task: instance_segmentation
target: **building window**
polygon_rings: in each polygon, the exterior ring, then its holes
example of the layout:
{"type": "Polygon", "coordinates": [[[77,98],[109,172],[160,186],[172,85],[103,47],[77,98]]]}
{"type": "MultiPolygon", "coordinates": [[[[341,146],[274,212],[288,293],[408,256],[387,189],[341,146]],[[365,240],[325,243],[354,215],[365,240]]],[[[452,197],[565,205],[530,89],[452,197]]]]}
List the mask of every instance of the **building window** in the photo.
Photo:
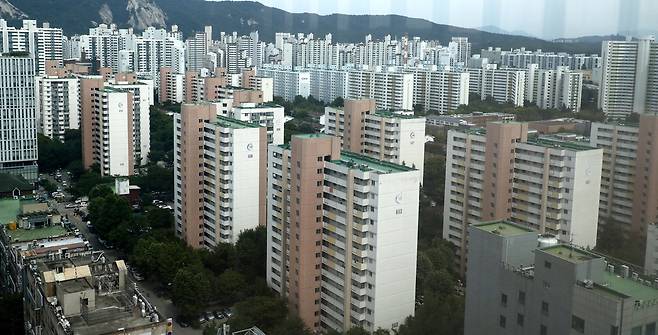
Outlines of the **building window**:
{"type": "Polygon", "coordinates": [[[585,320],[582,319],[574,315],[572,315],[572,329],[581,334],[585,332],[585,320]]]}
{"type": "Polygon", "coordinates": [[[501,294],[501,306],[506,307],[507,305],[507,295],[505,294],[501,294]]]}
{"type": "Polygon", "coordinates": [[[521,305],[525,305],[525,292],[523,291],[519,291],[518,294],[518,303],[521,305]]]}
{"type": "Polygon", "coordinates": [[[549,313],[549,304],[547,302],[543,301],[542,300],[541,311],[542,315],[546,315],[546,317],[549,313]]]}
{"type": "Polygon", "coordinates": [[[610,335],[619,335],[619,327],[617,326],[610,326],[610,335]]]}
{"type": "Polygon", "coordinates": [[[639,326],[632,328],[631,333],[631,335],[642,335],[642,326],[639,326]]]}
{"type": "Polygon", "coordinates": [[[501,328],[505,328],[506,326],[506,320],[505,316],[501,315],[500,314],[499,321],[499,325],[501,328]]]}
{"type": "Polygon", "coordinates": [[[545,261],[544,264],[545,268],[550,269],[551,269],[552,264],[548,261],[545,261]]]}
{"type": "Polygon", "coordinates": [[[544,325],[540,325],[540,335],[548,335],[548,331],[546,326],[544,325]]]}
{"type": "Polygon", "coordinates": [[[524,325],[524,315],[522,314],[517,314],[517,325],[521,327],[525,326],[524,325]]]}
{"type": "Polygon", "coordinates": [[[649,324],[646,325],[645,331],[645,335],[656,335],[656,322],[649,324]]]}

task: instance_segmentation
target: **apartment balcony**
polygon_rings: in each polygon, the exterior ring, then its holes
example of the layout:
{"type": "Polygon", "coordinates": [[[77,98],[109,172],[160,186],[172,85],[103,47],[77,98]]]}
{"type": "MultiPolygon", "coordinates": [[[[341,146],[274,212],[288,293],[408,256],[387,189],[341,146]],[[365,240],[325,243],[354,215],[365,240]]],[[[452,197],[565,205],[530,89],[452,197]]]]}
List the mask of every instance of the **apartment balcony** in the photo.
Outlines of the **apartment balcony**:
{"type": "Polygon", "coordinates": [[[369,213],[367,212],[362,211],[355,209],[353,209],[353,215],[358,218],[363,219],[369,219],[369,213]]]}

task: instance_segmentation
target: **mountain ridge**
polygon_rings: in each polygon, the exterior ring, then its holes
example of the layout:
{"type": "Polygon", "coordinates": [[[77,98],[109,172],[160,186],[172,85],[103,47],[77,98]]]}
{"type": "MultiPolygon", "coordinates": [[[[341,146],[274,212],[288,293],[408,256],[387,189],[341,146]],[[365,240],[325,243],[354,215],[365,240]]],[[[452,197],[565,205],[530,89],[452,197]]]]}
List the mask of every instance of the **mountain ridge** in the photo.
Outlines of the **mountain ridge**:
{"type": "Polygon", "coordinates": [[[416,36],[426,39],[435,39],[445,44],[454,36],[467,36],[473,44],[473,53],[478,53],[480,49],[491,46],[506,49],[525,47],[530,50],[539,49],[546,51],[561,51],[573,53],[600,53],[600,44],[592,43],[557,43],[530,37],[491,33],[473,29],[433,23],[427,20],[394,15],[351,15],[341,14],[321,15],[310,13],[292,13],[251,1],[219,1],[185,0],[185,6],[178,0],[0,0],[0,16],[6,17],[10,24],[20,24],[20,20],[26,17],[43,22],[49,22],[51,26],[62,27],[66,35],[87,33],[89,27],[111,20],[121,27],[131,26],[139,31],[150,25],[162,28],[176,23],[187,36],[195,31],[202,31],[205,25],[212,25],[215,32],[224,31],[229,32],[236,31],[242,35],[258,29],[262,40],[273,42],[275,32],[314,33],[319,37],[332,32],[334,41],[345,42],[361,42],[368,33],[375,38],[381,38],[387,34],[400,37],[406,34],[411,37],[416,36]],[[1,11],[3,2],[25,15],[14,17],[1,11]],[[66,10],[53,10],[53,8],[66,8],[66,10]]]}

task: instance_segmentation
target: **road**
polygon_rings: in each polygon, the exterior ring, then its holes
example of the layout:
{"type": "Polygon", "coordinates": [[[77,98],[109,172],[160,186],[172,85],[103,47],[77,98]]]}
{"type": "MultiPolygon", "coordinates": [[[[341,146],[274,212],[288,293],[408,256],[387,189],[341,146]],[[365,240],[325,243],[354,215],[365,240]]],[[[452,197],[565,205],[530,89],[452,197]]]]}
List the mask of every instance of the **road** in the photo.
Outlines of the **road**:
{"type": "MultiPolygon", "coordinates": [[[[80,231],[88,240],[95,250],[103,251],[104,255],[108,261],[113,261],[119,259],[126,259],[125,255],[115,249],[111,250],[104,249],[102,245],[100,244],[96,235],[90,232],[86,225],[86,223],[82,221],[81,217],[74,214],[74,209],[66,209],[67,202],[58,202],[50,200],[51,206],[57,209],[60,214],[67,215],[69,219],[80,231]]],[[[172,317],[176,315],[176,309],[171,300],[165,297],[159,297],[155,292],[155,285],[147,282],[139,282],[138,287],[144,294],[150,303],[155,306],[158,311],[166,318],[172,317]]],[[[176,322],[174,325],[174,334],[179,335],[199,335],[203,333],[202,330],[190,328],[182,328],[176,322]]],[[[63,186],[50,176],[44,175],[41,177],[48,179],[59,187],[63,186]]],[[[134,281],[131,274],[128,277],[129,284],[132,285],[134,281]]],[[[65,173],[63,174],[63,181],[68,179],[65,173]]],[[[64,192],[68,199],[70,195],[64,192]]]]}

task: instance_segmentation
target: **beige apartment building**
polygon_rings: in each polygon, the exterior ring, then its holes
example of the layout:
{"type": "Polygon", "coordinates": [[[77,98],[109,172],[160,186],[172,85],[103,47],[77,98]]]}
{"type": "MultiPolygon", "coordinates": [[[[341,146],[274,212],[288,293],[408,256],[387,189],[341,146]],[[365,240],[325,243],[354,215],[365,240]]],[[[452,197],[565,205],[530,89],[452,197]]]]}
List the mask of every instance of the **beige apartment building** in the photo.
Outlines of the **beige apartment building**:
{"type": "Polygon", "coordinates": [[[202,104],[182,104],[181,113],[174,116],[175,147],[174,158],[174,210],[176,234],[193,248],[212,248],[219,243],[235,243],[242,231],[265,225],[267,137],[267,129],[256,124],[218,115],[216,104],[204,103],[202,104]]]}
{"type": "Polygon", "coordinates": [[[549,233],[568,243],[591,248],[596,244],[603,150],[570,141],[562,141],[552,137],[528,137],[528,124],[513,122],[491,122],[485,129],[449,130],[448,135],[443,238],[458,247],[457,254],[461,271],[465,270],[468,240],[467,229],[469,225],[491,221],[508,219],[541,233],[549,233]]]}
{"type": "Polygon", "coordinates": [[[319,331],[335,330],[344,332],[357,325],[371,332],[377,329],[395,329],[415,312],[415,276],[417,249],[418,205],[420,176],[417,170],[345,151],[341,152],[339,138],[318,134],[293,136],[289,145],[270,146],[268,165],[268,238],[267,279],[269,286],[285,298],[291,308],[309,328],[319,331]]]}
{"type": "Polygon", "coordinates": [[[346,100],[343,108],[325,107],[326,134],[339,137],[344,150],[362,154],[380,160],[411,167],[419,170],[422,177],[424,164],[425,124],[427,120],[423,117],[417,117],[403,113],[398,113],[377,109],[375,100],[365,99],[361,100],[346,100]]]}
{"type": "Polygon", "coordinates": [[[600,219],[603,224],[611,220],[623,226],[625,231],[639,234],[644,237],[648,225],[658,222],[658,137],[658,115],[648,114],[640,116],[640,124],[602,123],[592,123],[590,140],[591,145],[604,150],[600,206],[600,219]]]}

